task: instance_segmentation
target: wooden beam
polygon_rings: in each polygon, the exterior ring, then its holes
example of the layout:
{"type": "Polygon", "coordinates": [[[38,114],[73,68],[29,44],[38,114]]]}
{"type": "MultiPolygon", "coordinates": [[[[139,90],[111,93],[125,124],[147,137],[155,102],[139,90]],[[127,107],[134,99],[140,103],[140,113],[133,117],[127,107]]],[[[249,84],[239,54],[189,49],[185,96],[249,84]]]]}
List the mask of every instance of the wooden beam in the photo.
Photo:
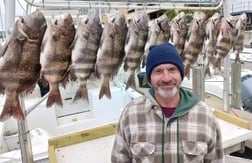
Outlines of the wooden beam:
{"type": "Polygon", "coordinates": [[[214,113],[216,117],[226,121],[230,123],[234,124],[243,128],[249,129],[250,128],[250,124],[249,121],[245,120],[230,114],[220,110],[216,109],[214,109],[214,113]]]}
{"type": "Polygon", "coordinates": [[[114,123],[112,124],[110,124],[95,128],[93,128],[77,132],[60,136],[55,137],[51,138],[48,140],[49,146],[53,146],[55,149],[58,148],[62,147],[79,143],[84,142],[102,137],[108,136],[114,134],[115,134],[116,124],[114,123]]]}
{"type": "Polygon", "coordinates": [[[48,148],[49,162],[52,163],[57,163],[57,161],[55,153],[55,149],[53,145],[49,145],[48,148]]]}

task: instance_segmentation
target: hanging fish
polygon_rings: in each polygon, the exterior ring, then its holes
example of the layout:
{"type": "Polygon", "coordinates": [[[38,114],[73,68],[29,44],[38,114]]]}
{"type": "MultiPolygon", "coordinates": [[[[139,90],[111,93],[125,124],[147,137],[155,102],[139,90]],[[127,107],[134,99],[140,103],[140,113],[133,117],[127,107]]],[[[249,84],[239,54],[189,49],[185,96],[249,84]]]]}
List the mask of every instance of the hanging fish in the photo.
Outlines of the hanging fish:
{"type": "Polygon", "coordinates": [[[135,76],[135,72],[137,68],[140,68],[141,60],[144,54],[144,48],[147,40],[148,34],[148,18],[145,12],[143,11],[142,11],[137,13],[131,21],[129,25],[129,27],[126,40],[125,51],[126,54],[123,67],[125,72],[129,71],[129,75],[125,90],[126,90],[130,87],[131,87],[136,90],[135,76]]]}
{"type": "Polygon", "coordinates": [[[148,34],[148,38],[146,43],[145,46],[144,54],[142,62],[142,68],[144,68],[146,64],[146,60],[149,52],[149,47],[156,44],[159,44],[168,42],[170,37],[170,27],[168,18],[166,14],[164,14],[159,17],[153,20],[152,25],[151,23],[150,29],[148,34]]]}
{"type": "Polygon", "coordinates": [[[1,122],[2,121],[6,120],[12,116],[18,120],[24,120],[25,116],[20,105],[19,99],[19,95],[22,91],[31,92],[34,88],[39,78],[39,74],[41,66],[39,62],[40,56],[40,48],[43,36],[47,27],[46,20],[43,14],[39,11],[35,11],[30,14],[20,18],[16,22],[12,31],[9,39],[4,45],[1,50],[0,67],[0,92],[6,96],[2,112],[0,118],[1,122]]]}
{"type": "Polygon", "coordinates": [[[175,16],[171,21],[170,23],[171,33],[170,40],[172,44],[176,47],[179,54],[182,55],[186,38],[187,33],[188,29],[187,23],[186,20],[186,14],[183,12],[181,12],[175,16]]]}
{"type": "Polygon", "coordinates": [[[246,13],[242,13],[244,14],[241,14],[236,23],[235,28],[237,30],[237,34],[234,41],[233,46],[233,50],[235,53],[235,63],[241,62],[240,61],[240,57],[239,55],[242,50],[243,50],[244,44],[245,33],[247,22],[247,17],[246,13]]]}
{"type": "Polygon", "coordinates": [[[97,13],[91,12],[93,13],[90,13],[79,21],[74,41],[73,40],[72,61],[71,71],[77,79],[77,80],[79,87],[73,99],[73,101],[75,101],[79,99],[83,99],[83,100],[88,102],[88,95],[86,85],[86,83],[92,72],[93,73],[95,69],[95,64],[101,36],[103,30],[101,24],[99,16],[97,13]]]}
{"type": "Polygon", "coordinates": [[[114,77],[117,73],[123,61],[125,55],[124,48],[127,31],[127,28],[125,16],[122,13],[116,12],[109,17],[109,21],[108,22],[105,26],[102,33],[100,44],[100,46],[98,50],[97,59],[95,69],[97,76],[102,79],[100,80],[102,81],[99,94],[99,99],[101,99],[104,95],[108,98],[110,99],[111,95],[109,83],[110,79],[114,77]]]}
{"type": "Polygon", "coordinates": [[[205,38],[204,53],[205,51],[204,60],[204,65],[205,65],[204,74],[206,77],[206,74],[211,75],[210,68],[210,64],[213,60],[213,59],[215,52],[217,39],[220,28],[221,20],[221,15],[217,12],[211,16],[207,21],[206,26],[206,34],[205,38]]]}
{"type": "Polygon", "coordinates": [[[41,77],[42,81],[45,81],[49,83],[49,93],[46,105],[47,108],[52,106],[54,103],[62,107],[63,105],[59,88],[59,84],[61,83],[64,85],[65,80],[68,75],[68,69],[71,62],[71,45],[75,35],[75,28],[73,20],[70,14],[66,13],[66,14],[61,16],[60,18],[49,21],[47,29],[44,36],[41,49],[42,49],[40,58],[41,68],[41,77]]]}
{"type": "Polygon", "coordinates": [[[237,32],[235,28],[235,25],[236,21],[234,17],[231,16],[223,20],[221,24],[219,33],[217,38],[216,49],[215,59],[214,66],[215,71],[217,69],[221,70],[221,62],[222,58],[223,58],[227,55],[231,48],[232,48],[235,37],[237,32]]]}
{"type": "Polygon", "coordinates": [[[185,42],[185,46],[183,51],[183,55],[185,70],[185,74],[189,79],[190,75],[190,66],[196,62],[197,58],[203,47],[205,34],[205,25],[206,18],[205,13],[196,11],[195,13],[194,11],[193,19],[191,23],[187,34],[187,38],[185,42]]]}

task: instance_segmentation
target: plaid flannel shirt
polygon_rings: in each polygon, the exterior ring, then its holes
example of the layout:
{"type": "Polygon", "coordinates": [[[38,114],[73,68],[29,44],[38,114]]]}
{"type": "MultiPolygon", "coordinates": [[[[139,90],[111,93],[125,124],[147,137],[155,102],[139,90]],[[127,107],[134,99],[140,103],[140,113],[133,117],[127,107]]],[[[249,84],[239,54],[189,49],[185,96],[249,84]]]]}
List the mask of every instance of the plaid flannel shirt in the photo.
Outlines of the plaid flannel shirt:
{"type": "Polygon", "coordinates": [[[133,100],[126,106],[121,115],[119,121],[116,135],[112,151],[111,158],[111,163],[188,163],[186,162],[195,163],[220,163],[224,162],[224,152],[222,146],[222,141],[220,128],[217,120],[211,109],[203,102],[198,100],[194,94],[181,88],[180,93],[181,98],[179,104],[173,114],[170,118],[165,118],[161,109],[149,91],[146,95],[133,100]]]}

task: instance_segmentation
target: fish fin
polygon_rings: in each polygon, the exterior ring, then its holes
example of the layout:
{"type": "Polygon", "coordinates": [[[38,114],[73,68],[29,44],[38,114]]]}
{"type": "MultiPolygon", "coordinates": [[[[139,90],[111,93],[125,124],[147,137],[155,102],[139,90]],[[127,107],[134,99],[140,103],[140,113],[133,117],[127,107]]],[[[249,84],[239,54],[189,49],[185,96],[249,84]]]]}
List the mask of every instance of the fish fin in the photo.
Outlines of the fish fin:
{"type": "Polygon", "coordinates": [[[216,60],[214,64],[214,67],[218,69],[219,70],[221,70],[221,58],[216,58],[216,60]]]}
{"type": "Polygon", "coordinates": [[[71,41],[70,49],[73,49],[75,45],[78,38],[78,35],[76,34],[72,42],[71,41]]]}
{"type": "Polygon", "coordinates": [[[80,99],[84,99],[82,100],[89,102],[87,88],[82,86],[80,86],[76,92],[76,93],[73,99],[74,102],[80,99]]]}
{"type": "Polygon", "coordinates": [[[136,86],[134,74],[130,74],[130,75],[127,82],[125,90],[126,90],[130,87],[131,87],[136,90],[136,86]]]}
{"type": "Polygon", "coordinates": [[[127,64],[128,60],[127,62],[127,58],[126,57],[124,63],[123,68],[126,73],[128,69],[129,68],[127,64]]]}
{"type": "Polygon", "coordinates": [[[0,121],[5,121],[11,117],[11,116],[18,120],[24,120],[25,118],[24,114],[20,105],[18,101],[17,102],[15,106],[12,102],[11,105],[9,102],[5,102],[4,107],[3,105],[3,110],[0,116],[0,121]]]}
{"type": "Polygon", "coordinates": [[[143,55],[142,63],[142,67],[143,69],[146,65],[147,55],[143,55]]]}
{"type": "Polygon", "coordinates": [[[100,87],[99,99],[101,99],[104,95],[108,98],[111,99],[111,94],[109,84],[102,84],[101,89],[100,87]]]}
{"type": "Polygon", "coordinates": [[[0,57],[4,56],[5,53],[8,48],[8,46],[10,42],[10,40],[8,40],[2,47],[0,51],[0,57]]]}
{"type": "Polygon", "coordinates": [[[56,104],[61,107],[63,108],[63,104],[61,96],[59,89],[54,89],[56,90],[50,90],[46,104],[46,107],[49,108],[54,104],[56,104]]]}

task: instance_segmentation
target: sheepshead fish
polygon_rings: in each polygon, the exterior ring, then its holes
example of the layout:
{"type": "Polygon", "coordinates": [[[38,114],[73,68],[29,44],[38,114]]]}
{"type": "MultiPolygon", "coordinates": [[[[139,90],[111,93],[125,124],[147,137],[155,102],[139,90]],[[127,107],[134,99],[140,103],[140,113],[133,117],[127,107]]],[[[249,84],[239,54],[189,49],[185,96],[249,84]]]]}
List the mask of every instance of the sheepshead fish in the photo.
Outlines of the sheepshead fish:
{"type": "Polygon", "coordinates": [[[126,90],[130,87],[131,87],[136,90],[135,77],[135,72],[137,68],[140,68],[141,60],[144,54],[144,49],[148,36],[148,18],[145,12],[143,11],[136,13],[136,14],[131,22],[130,22],[126,40],[125,51],[126,54],[123,67],[125,72],[129,71],[129,77],[126,86],[125,90],[126,90]]]}
{"type": "Polygon", "coordinates": [[[49,21],[47,29],[44,36],[41,48],[41,54],[40,58],[41,68],[41,77],[42,81],[47,81],[49,84],[49,95],[47,100],[46,107],[51,107],[54,103],[62,107],[63,105],[59,88],[59,83],[65,84],[64,82],[67,76],[68,69],[71,62],[71,45],[75,35],[75,29],[72,17],[70,14],[65,14],[59,18],[49,21]]]}
{"type": "Polygon", "coordinates": [[[100,77],[102,82],[100,89],[99,95],[99,99],[101,99],[104,95],[108,98],[110,99],[111,95],[109,83],[110,79],[114,77],[117,73],[123,61],[125,55],[124,48],[127,31],[127,27],[125,17],[124,15],[118,12],[117,12],[109,16],[109,20],[107,24],[106,23],[102,33],[100,44],[98,51],[95,71],[99,79],[100,77]]]}
{"type": "Polygon", "coordinates": [[[156,44],[159,44],[168,42],[170,37],[170,29],[169,22],[168,18],[166,14],[164,14],[159,17],[153,20],[152,25],[151,23],[150,29],[148,34],[148,38],[146,43],[145,46],[144,54],[142,64],[142,68],[144,68],[146,64],[146,60],[149,52],[149,47],[156,44]]]}
{"type": "Polygon", "coordinates": [[[36,11],[17,20],[11,33],[10,37],[1,50],[0,67],[0,91],[6,96],[4,105],[3,110],[1,114],[0,119],[2,121],[6,120],[12,116],[18,120],[24,120],[25,116],[20,105],[19,98],[19,94],[24,91],[31,92],[35,86],[39,78],[39,74],[41,66],[39,61],[40,57],[40,48],[43,36],[45,32],[47,26],[45,17],[40,11],[36,11]]]}
{"type": "Polygon", "coordinates": [[[170,39],[171,43],[176,47],[179,54],[182,55],[186,38],[187,33],[188,29],[187,23],[186,20],[186,14],[183,12],[181,12],[178,14],[171,20],[170,25],[171,34],[170,39]]]}
{"type": "Polygon", "coordinates": [[[205,54],[204,59],[205,70],[204,71],[204,75],[208,74],[209,76],[211,75],[210,68],[210,63],[213,59],[215,52],[216,44],[221,22],[221,15],[217,12],[211,16],[207,21],[206,26],[205,46],[204,50],[205,54]]]}
{"type": "Polygon", "coordinates": [[[223,58],[227,55],[231,48],[232,48],[235,37],[237,32],[235,28],[235,25],[236,21],[234,17],[230,16],[229,17],[223,20],[221,24],[219,33],[217,38],[216,49],[215,59],[214,66],[215,71],[217,69],[221,70],[221,62],[222,58],[223,58]]]}
{"type": "Polygon", "coordinates": [[[240,62],[240,58],[239,54],[243,49],[244,43],[245,33],[247,22],[247,17],[246,13],[242,13],[244,14],[241,14],[236,23],[235,27],[237,31],[237,34],[234,41],[233,46],[233,51],[235,51],[235,63],[240,62]]]}
{"type": "Polygon", "coordinates": [[[204,41],[205,31],[205,25],[206,17],[204,13],[202,12],[196,12],[198,11],[194,12],[193,19],[191,23],[187,34],[187,38],[185,44],[184,50],[183,51],[183,55],[185,70],[185,74],[189,79],[190,75],[190,66],[195,63],[196,59],[197,61],[198,56],[202,49],[204,41]]]}
{"type": "Polygon", "coordinates": [[[79,21],[74,41],[73,40],[72,60],[71,73],[72,71],[77,79],[77,80],[79,87],[74,97],[73,101],[75,101],[79,99],[83,99],[83,100],[88,102],[88,97],[86,85],[87,80],[94,71],[95,69],[95,64],[97,56],[97,52],[99,47],[99,43],[103,29],[102,28],[99,16],[97,13],[90,13],[85,17],[83,18],[79,21]]]}

